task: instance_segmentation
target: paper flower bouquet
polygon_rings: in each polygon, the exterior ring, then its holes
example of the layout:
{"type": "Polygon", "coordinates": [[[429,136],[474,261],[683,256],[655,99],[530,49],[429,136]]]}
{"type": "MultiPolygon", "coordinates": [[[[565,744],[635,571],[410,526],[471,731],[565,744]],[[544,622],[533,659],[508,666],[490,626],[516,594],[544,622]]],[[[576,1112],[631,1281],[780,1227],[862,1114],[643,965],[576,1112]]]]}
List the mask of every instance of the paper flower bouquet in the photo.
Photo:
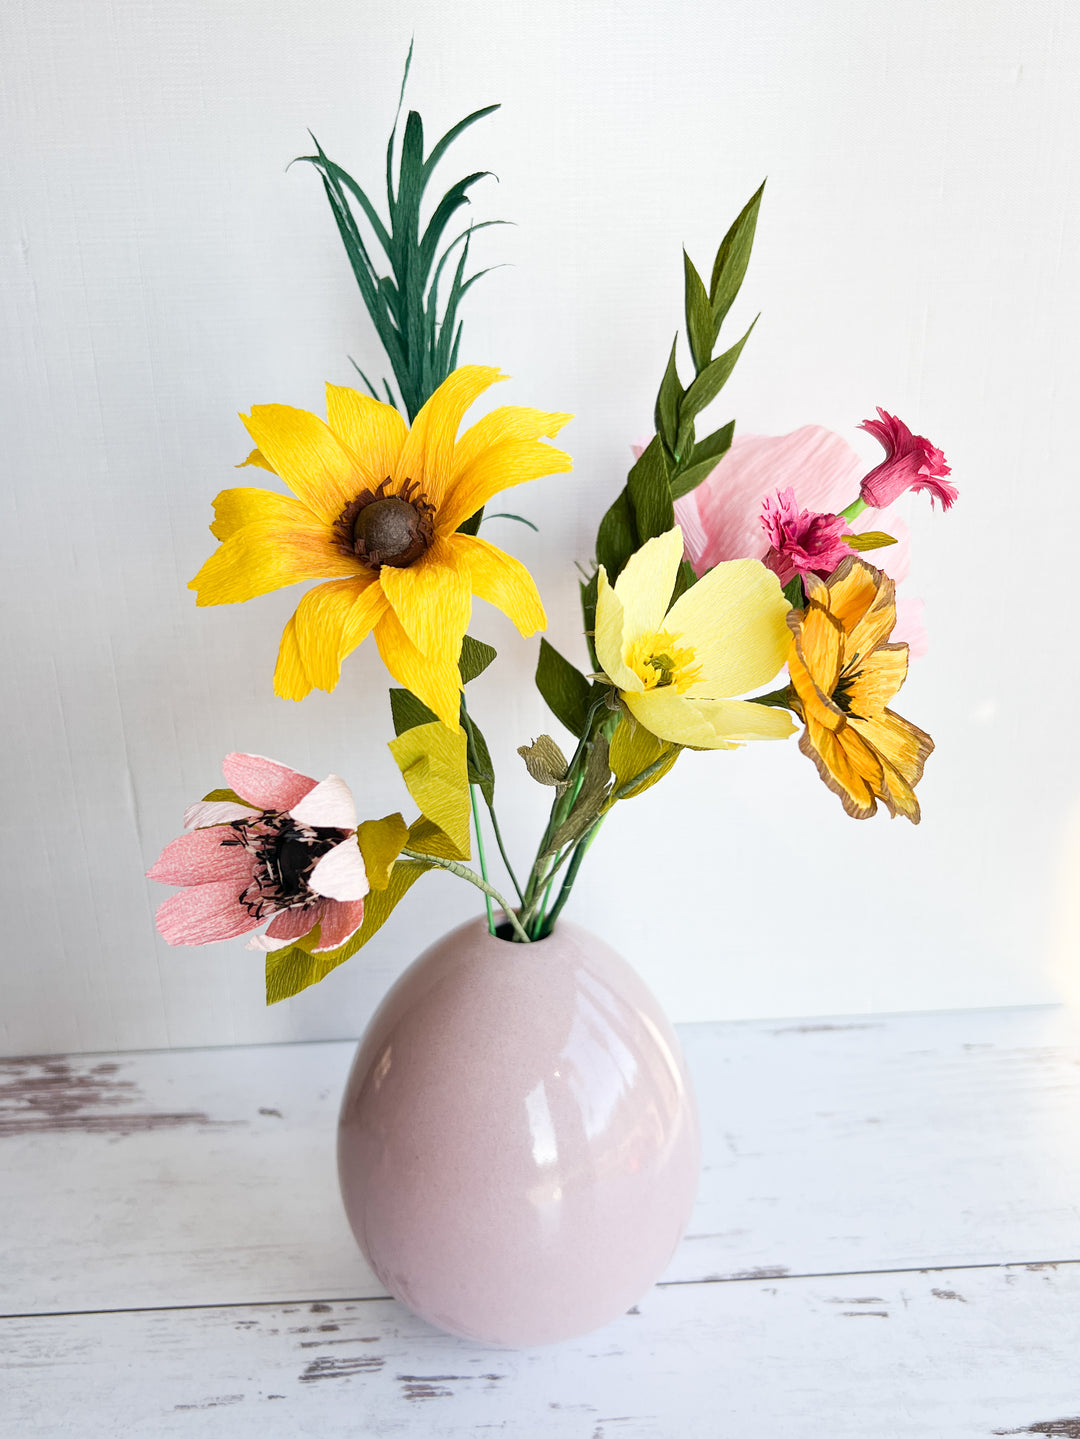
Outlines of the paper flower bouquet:
{"type": "MultiPolygon", "coordinates": [[[[917,788],[932,740],[891,708],[919,639],[916,617],[895,602],[908,551],[901,523],[884,514],[905,491],[925,491],[947,509],[956,498],[941,451],[884,410],[863,424],[885,453],[868,475],[843,439],[814,426],[779,439],[734,437],[734,423],[703,424],[750,337],[721,348],[718,337],[747,272],[762,192],[751,197],[720,243],[707,284],[685,253],[685,331],[693,375],[683,383],[674,342],[657,393],[653,429],[617,495],[605,495],[593,553],[583,559],[581,644],[570,658],[540,640],[535,683],[574,745],[541,734],[518,749],[531,777],[551,790],[550,814],[528,867],[511,862],[498,824],[494,764],[467,697],[469,683],[498,657],[468,633],[474,597],[501,608],[527,640],[545,628],[544,604],[526,567],[483,535],[486,508],[508,489],[571,470],[570,454],[551,444],[572,416],[510,404],[465,417],[503,376],[494,365],[460,364],[460,303],[479,275],[466,275],[473,223],[444,246],[448,226],[481,174],[458,180],[420,221],[428,180],[454,140],[493,106],[462,119],[426,156],[420,115],[409,112],[395,157],[397,120],[387,150],[387,217],[320,147],[304,159],[317,171],[396,385],[326,386],[326,418],[281,404],[258,404],[242,419],[254,446],[243,463],[260,483],[222,491],[213,505],[216,548],[191,582],[199,605],[233,604],[310,581],[281,637],[272,687],[290,701],[337,686],[342,664],[359,645],[373,643],[395,683],[389,690],[390,749],[418,814],[359,815],[343,778],[316,780],[256,754],[228,755],[224,783],[187,810],[184,835],[168,846],[149,874],[181,889],[159,907],[158,927],[169,944],[198,945],[264,929],[247,946],[265,952],[267,1001],[276,1002],[321,980],[370,941],[417,882],[434,869],[449,871],[484,894],[483,935],[503,949],[498,984],[526,974],[537,1015],[560,986],[556,936],[577,934],[561,919],[588,852],[608,816],[664,779],[685,749],[721,751],[792,737],[854,819],[886,811],[918,823],[917,788]],[[542,943],[542,961],[514,971],[512,946],[542,943]]],[[[367,1190],[350,1210],[360,1242],[392,1290],[448,1328],[520,1343],[566,1331],[553,1321],[457,1318],[448,1299],[416,1300],[424,1284],[399,1268],[432,1233],[433,1215],[418,1209],[409,1236],[376,1241],[378,1203],[367,1190]]],[[[682,1153],[677,1203],[653,1223],[668,1235],[692,1192],[694,1129],[684,1090],[668,1095],[673,1038],[664,1063],[640,1058],[634,1073],[657,1075],[651,1111],[671,1116],[658,1156],[682,1153]]],[[[406,1049],[401,1000],[360,1050],[358,1092],[406,1049]]],[[[561,1029],[521,1084],[521,1114],[568,1069],[561,1029]]],[[[357,1131],[387,1135],[427,1121],[437,1080],[428,1075],[423,1101],[357,1131]]],[[[605,1233],[579,1237],[591,1255],[622,1230],[609,1214],[605,1233]]],[[[646,1257],[634,1283],[664,1263],[637,1235],[631,1248],[646,1257]]],[[[474,1125],[477,1100],[445,1121],[451,1129],[474,1125]]],[[[623,1004],[628,1028],[653,1002],[640,996],[623,1004]]],[[[353,1188],[372,1184],[382,1158],[357,1169],[353,1188]]],[[[513,1092],[505,1067],[483,1084],[513,1092]]],[[[442,1044],[452,1022],[442,1014],[431,1030],[442,1044]]],[[[586,999],[575,989],[567,1011],[586,1013],[586,999]]],[[[594,972],[610,990],[613,958],[594,972]]],[[[637,1155],[635,1175],[664,1168],[637,1155]]],[[[598,1319],[584,1298],[578,1329],[598,1319]]],[[[448,1239],[425,1275],[456,1249],[448,1239]]],[[[574,1244],[563,1268],[582,1273],[574,1244]]],[[[535,1031],[524,1028],[517,1043],[526,1054],[535,1031]]],[[[541,1269],[554,1261],[538,1238],[541,1269]]],[[[658,1013],[649,1032],[668,1033],[658,1013]]],[[[401,1207],[401,1184],[385,1213],[401,1207]]]]}

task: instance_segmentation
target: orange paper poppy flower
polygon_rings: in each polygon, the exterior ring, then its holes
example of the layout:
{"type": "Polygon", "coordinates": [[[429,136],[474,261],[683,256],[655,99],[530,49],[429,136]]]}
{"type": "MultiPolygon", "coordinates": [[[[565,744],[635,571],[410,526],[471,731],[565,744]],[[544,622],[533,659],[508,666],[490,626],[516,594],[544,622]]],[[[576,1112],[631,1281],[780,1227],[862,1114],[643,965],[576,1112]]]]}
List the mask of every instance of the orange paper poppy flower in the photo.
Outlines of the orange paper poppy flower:
{"type": "Polygon", "coordinates": [[[421,409],[410,429],[395,408],[348,388],[327,385],[327,423],[312,413],[280,405],[255,406],[243,421],[257,446],[246,462],[280,475],[291,495],[256,489],[230,489],[217,496],[212,532],[222,543],[190,583],[201,605],[239,602],[306,579],[328,580],[305,594],[283,632],[273,684],[278,694],[299,701],[315,687],[331,691],[339,681],[341,661],[372,632],[389,673],[418,696],[448,725],[457,726],[461,683],[457,663],[474,595],[497,605],[526,637],[545,627],[545,614],[533,580],[521,563],[485,540],[458,532],[458,527],[501,490],[542,475],[571,470],[570,456],[539,439],[555,435],[571,416],[518,407],[497,408],[456,439],[463,413],[501,374],[495,367],[465,366],[452,373],[421,409]]]}
{"type": "Polygon", "coordinates": [[[814,761],[824,782],[839,796],[847,813],[858,819],[872,816],[879,799],[894,817],[899,814],[918,824],[921,812],[914,791],[933,746],[930,736],[886,707],[906,679],[909,647],[901,643],[887,643],[896,618],[893,580],[855,555],[842,562],[826,581],[806,574],[807,606],[788,615],[793,638],[788,660],[794,708],[806,725],[799,748],[814,761]]]}

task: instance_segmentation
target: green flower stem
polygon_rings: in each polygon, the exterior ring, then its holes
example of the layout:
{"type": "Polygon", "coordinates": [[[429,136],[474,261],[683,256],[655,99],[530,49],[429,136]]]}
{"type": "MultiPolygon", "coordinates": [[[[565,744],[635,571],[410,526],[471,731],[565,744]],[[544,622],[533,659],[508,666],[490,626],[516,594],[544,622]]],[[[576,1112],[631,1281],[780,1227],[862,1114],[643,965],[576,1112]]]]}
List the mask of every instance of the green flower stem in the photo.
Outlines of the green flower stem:
{"type": "MultiPolygon", "coordinates": [[[[507,853],[493,802],[488,802],[486,795],[484,795],[493,831],[499,851],[520,903],[524,901],[524,895],[507,853]]],[[[466,705],[464,695],[462,695],[461,713],[467,740],[468,756],[475,769],[479,769],[478,756],[475,741],[475,732],[466,705]]]]}
{"type": "Polygon", "coordinates": [[[578,843],[573,852],[573,859],[564,879],[555,904],[544,920],[540,933],[535,937],[544,938],[552,932],[558,917],[568,900],[581,865],[588,851],[606,818],[606,814],[601,816],[592,827],[578,843]]]}
{"type": "Polygon", "coordinates": [[[846,508],[840,512],[840,518],[849,521],[855,518],[863,512],[867,507],[866,502],[860,497],[855,500],[846,508]]]}
{"type": "MultiPolygon", "coordinates": [[[[476,785],[469,784],[474,829],[476,836],[478,855],[483,879],[486,885],[488,879],[488,875],[478,806],[476,796],[476,785]]],[[[485,899],[488,927],[491,935],[495,936],[495,928],[491,896],[489,890],[485,895],[485,899]]]]}
{"type": "Polygon", "coordinates": [[[531,942],[529,936],[521,924],[509,901],[484,879],[466,866],[454,861],[445,859],[403,847],[401,854],[409,859],[417,860],[427,865],[445,869],[472,884],[492,899],[502,908],[515,932],[518,941],[526,943],[531,942]]]}
{"type": "Polygon", "coordinates": [[[631,795],[638,785],[650,779],[661,770],[670,758],[670,749],[668,749],[643,771],[625,783],[610,796],[608,806],[631,795]]]}

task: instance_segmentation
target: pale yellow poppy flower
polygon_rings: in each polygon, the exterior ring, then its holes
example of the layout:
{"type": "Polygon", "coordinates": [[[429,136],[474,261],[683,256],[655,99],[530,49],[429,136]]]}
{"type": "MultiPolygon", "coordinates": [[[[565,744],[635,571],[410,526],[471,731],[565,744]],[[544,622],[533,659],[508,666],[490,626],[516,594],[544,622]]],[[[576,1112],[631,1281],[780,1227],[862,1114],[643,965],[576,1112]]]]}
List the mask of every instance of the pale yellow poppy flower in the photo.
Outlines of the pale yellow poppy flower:
{"type": "Polygon", "coordinates": [[[734,698],[766,685],[784,665],[791,641],[786,619],[789,608],[775,575],[756,559],[721,562],[668,608],[684,548],[680,527],[650,540],[631,558],[613,586],[600,566],[594,642],[599,662],[632,715],[651,733],[668,742],[701,749],[729,749],[747,741],[787,738],[795,727],[787,711],[734,698]]]}

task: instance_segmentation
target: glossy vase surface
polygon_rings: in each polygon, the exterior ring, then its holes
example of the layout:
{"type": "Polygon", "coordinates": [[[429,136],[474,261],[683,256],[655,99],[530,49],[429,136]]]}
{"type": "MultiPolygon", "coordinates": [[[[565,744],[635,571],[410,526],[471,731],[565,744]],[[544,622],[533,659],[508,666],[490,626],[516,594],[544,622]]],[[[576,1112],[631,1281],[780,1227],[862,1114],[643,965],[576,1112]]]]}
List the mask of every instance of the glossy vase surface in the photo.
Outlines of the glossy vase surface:
{"type": "Polygon", "coordinates": [[[696,1107],[678,1040],[654,997],[633,969],[600,939],[562,920],[551,937],[528,947],[492,937],[481,919],[452,931],[417,959],[390,990],[360,1043],[340,1112],[338,1153],[342,1194],[353,1232],[375,1273],[393,1295],[424,1319],[456,1335],[511,1348],[550,1343],[590,1332],[625,1312],[663,1272],[684,1230],[697,1190],[701,1156],[696,1107]]]}

